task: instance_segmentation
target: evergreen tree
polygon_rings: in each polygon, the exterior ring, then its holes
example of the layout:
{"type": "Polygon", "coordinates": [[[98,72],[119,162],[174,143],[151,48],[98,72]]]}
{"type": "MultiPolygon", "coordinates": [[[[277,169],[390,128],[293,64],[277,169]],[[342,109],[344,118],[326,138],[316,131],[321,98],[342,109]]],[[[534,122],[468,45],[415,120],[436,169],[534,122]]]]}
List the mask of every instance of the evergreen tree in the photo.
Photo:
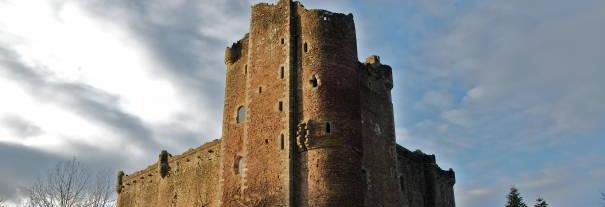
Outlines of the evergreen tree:
{"type": "Polygon", "coordinates": [[[543,198],[539,197],[536,201],[536,205],[535,203],[534,207],[548,207],[548,205],[543,198]]]}
{"type": "Polygon", "coordinates": [[[510,189],[510,193],[507,196],[507,205],[506,203],[505,207],[527,207],[527,205],[523,202],[523,198],[520,195],[517,188],[513,187],[510,189]]]}

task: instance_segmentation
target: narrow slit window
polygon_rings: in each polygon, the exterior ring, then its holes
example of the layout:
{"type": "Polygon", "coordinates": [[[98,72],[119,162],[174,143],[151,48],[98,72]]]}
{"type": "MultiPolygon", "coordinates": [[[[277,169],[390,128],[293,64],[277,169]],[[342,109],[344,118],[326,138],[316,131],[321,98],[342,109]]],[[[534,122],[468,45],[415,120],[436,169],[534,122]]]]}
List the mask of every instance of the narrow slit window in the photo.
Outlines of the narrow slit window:
{"type": "Polygon", "coordinates": [[[278,109],[280,112],[283,111],[283,103],[284,102],[280,101],[278,103],[278,109]]]}
{"type": "Polygon", "coordinates": [[[328,121],[325,126],[325,128],[326,134],[332,133],[331,132],[331,125],[328,121]]]}
{"type": "Polygon", "coordinates": [[[240,106],[237,111],[236,121],[239,125],[239,123],[243,123],[245,121],[246,111],[246,110],[244,106],[240,106]]]}
{"type": "Polygon", "coordinates": [[[260,87],[259,86],[258,91],[259,94],[262,93],[262,87],[260,87]]]}
{"type": "Polygon", "coordinates": [[[234,162],[234,172],[237,176],[238,175],[242,172],[243,164],[243,157],[239,156],[237,157],[236,158],[234,162]]]}
{"type": "Polygon", "coordinates": [[[315,75],[313,75],[309,81],[312,87],[315,88],[318,86],[319,82],[315,75]]]}
{"type": "Polygon", "coordinates": [[[403,176],[399,176],[400,188],[403,193],[404,189],[404,183],[405,185],[404,180],[403,176]]]}
{"type": "Polygon", "coordinates": [[[305,53],[308,52],[308,44],[306,43],[304,43],[304,47],[303,45],[304,51],[305,53]]]}
{"type": "Polygon", "coordinates": [[[248,65],[246,64],[244,68],[244,74],[246,75],[248,71],[248,65]]]}
{"type": "Polygon", "coordinates": [[[284,150],[285,146],[285,141],[284,134],[281,134],[280,137],[280,149],[283,150],[284,150]]]}
{"type": "Polygon", "coordinates": [[[368,184],[368,175],[366,170],[364,169],[362,169],[362,179],[363,179],[362,181],[364,186],[364,190],[368,190],[369,185],[368,184]]]}
{"type": "Polygon", "coordinates": [[[281,38],[281,44],[285,44],[285,39],[283,38],[281,38]]]}
{"type": "Polygon", "coordinates": [[[280,78],[283,79],[284,79],[284,73],[285,69],[284,66],[281,66],[280,69],[280,78]]]}

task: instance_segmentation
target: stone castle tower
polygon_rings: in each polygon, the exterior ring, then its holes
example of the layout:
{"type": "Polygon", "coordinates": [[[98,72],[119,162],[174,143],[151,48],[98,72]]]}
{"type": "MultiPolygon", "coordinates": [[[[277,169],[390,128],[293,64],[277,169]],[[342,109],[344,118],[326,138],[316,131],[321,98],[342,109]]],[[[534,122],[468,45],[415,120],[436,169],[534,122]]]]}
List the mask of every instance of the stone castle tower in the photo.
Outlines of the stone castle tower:
{"type": "Polygon", "coordinates": [[[224,51],[227,75],[222,138],[174,157],[163,150],[157,163],[144,170],[129,175],[119,172],[117,187],[119,207],[140,207],[255,206],[370,206],[443,207],[454,207],[454,172],[441,170],[436,164],[434,155],[427,155],[419,151],[412,152],[396,144],[394,118],[390,92],[393,86],[392,72],[390,66],[381,64],[379,56],[371,56],[363,63],[358,62],[355,27],[352,15],[337,14],[322,10],[307,10],[298,2],[281,0],[275,5],[263,3],[253,6],[250,33],[224,51]]]}

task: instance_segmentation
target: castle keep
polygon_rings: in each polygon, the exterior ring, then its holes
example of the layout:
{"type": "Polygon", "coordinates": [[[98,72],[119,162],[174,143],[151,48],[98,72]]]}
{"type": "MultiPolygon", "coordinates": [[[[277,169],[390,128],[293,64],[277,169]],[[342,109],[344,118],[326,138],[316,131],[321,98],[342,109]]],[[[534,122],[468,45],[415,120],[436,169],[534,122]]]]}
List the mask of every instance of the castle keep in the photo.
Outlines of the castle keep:
{"type": "Polygon", "coordinates": [[[175,156],[164,151],[160,153],[157,163],[141,171],[130,174],[118,173],[118,207],[139,207],[294,206],[298,207],[359,206],[454,207],[454,174],[453,170],[444,171],[437,166],[434,155],[427,155],[419,151],[412,152],[396,144],[394,119],[391,92],[393,82],[391,66],[381,64],[379,56],[369,56],[364,63],[358,62],[355,27],[352,16],[320,10],[307,10],[298,2],[281,0],[276,4],[257,4],[252,7],[250,33],[225,50],[226,84],[222,138],[175,156]]]}

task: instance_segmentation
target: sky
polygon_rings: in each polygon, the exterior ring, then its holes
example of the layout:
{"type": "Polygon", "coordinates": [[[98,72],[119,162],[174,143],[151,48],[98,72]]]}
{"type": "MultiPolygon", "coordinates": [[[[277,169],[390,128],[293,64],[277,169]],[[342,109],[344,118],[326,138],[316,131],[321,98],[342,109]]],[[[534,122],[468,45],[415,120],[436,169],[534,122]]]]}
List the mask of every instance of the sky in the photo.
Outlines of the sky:
{"type": "MultiPolygon", "coordinates": [[[[605,38],[605,1],[599,0],[350,0],[302,0],[307,8],[320,8],[342,13],[353,13],[356,24],[360,60],[371,54],[380,55],[382,62],[392,66],[395,80],[392,93],[395,112],[397,142],[406,148],[436,155],[439,164],[443,169],[454,168],[457,179],[455,190],[457,206],[466,207],[503,206],[508,189],[515,185],[530,204],[540,195],[553,206],[601,207],[600,192],[605,192],[605,38]]],[[[220,137],[225,79],[224,48],[242,37],[249,29],[250,6],[261,1],[237,0],[46,0],[0,0],[0,167],[0,196],[14,202],[23,196],[23,189],[59,161],[74,158],[95,170],[113,172],[124,170],[128,173],[154,163],[160,150],[166,149],[175,155],[220,137]]]]}

